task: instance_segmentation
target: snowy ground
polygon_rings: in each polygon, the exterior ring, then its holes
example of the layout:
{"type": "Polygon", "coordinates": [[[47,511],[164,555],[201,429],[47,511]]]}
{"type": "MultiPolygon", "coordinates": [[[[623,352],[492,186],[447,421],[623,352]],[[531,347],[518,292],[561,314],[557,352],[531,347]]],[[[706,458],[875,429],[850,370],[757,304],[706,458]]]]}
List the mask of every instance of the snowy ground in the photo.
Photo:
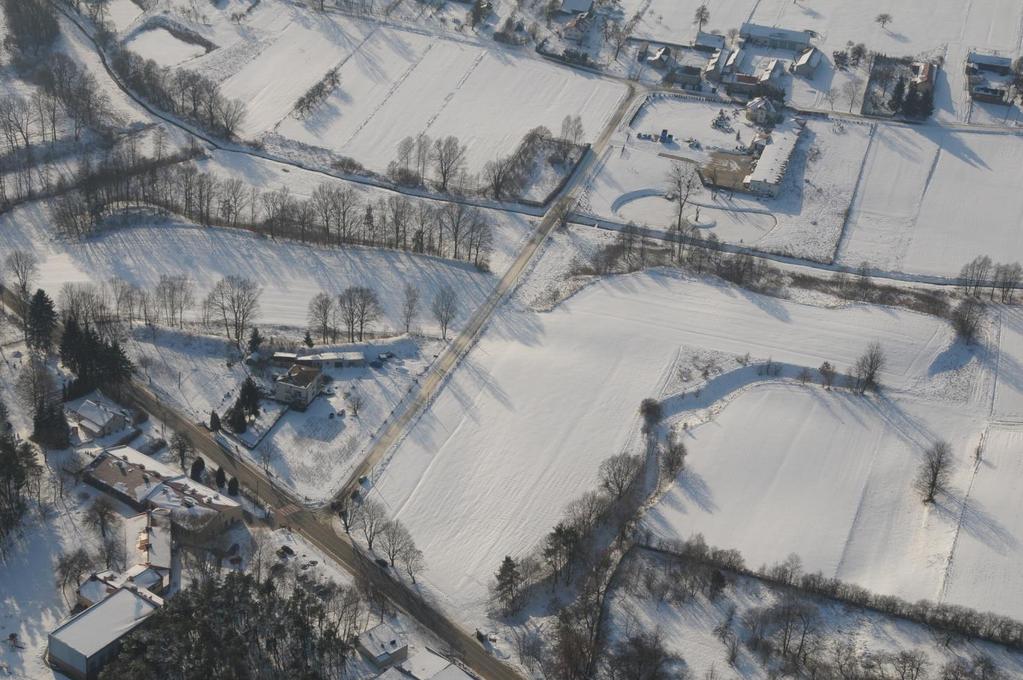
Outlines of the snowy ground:
{"type": "MultiPolygon", "coordinates": [[[[690,213],[699,205],[701,220],[713,221],[713,228],[704,229],[704,237],[714,232],[722,241],[823,261],[830,261],[838,243],[848,207],[853,198],[863,160],[875,132],[872,124],[809,120],[790,162],[783,188],[777,198],[759,198],[748,194],[720,192],[715,196],[702,186],[692,195],[690,213]]],[[[681,161],[706,162],[714,151],[733,151],[737,144],[751,144],[758,130],[746,120],[741,109],[687,97],[654,97],[643,108],[624,137],[619,137],[606,153],[581,205],[586,213],[609,220],[661,227],[673,226],[676,215],[675,203],[664,199],[667,175],[672,165],[681,161]],[[668,144],[636,138],[637,132],[658,133],[666,128],[677,140],[668,144]],[[721,109],[728,115],[732,130],[727,133],[710,125],[721,109]],[[697,140],[698,146],[688,144],[689,139],[697,140]]]]}
{"type": "MultiPolygon", "coordinates": [[[[806,569],[908,599],[939,599],[956,535],[986,530],[971,524],[959,525],[959,509],[972,472],[971,458],[983,429],[983,417],[963,412],[961,405],[947,406],[896,397],[866,398],[840,391],[827,392],[818,386],[774,385],[751,388],[736,398],[713,421],[688,430],[685,442],[692,453],[675,487],[649,513],[644,523],[661,538],[685,538],[698,531],[712,544],[738,549],[752,566],[780,561],[792,552],[800,556],[806,569]],[[923,504],[912,486],[923,450],[940,438],[949,441],[956,458],[950,493],[933,506],[923,504]]],[[[970,578],[971,592],[964,592],[955,603],[978,606],[980,598],[973,594],[1002,592],[1005,581],[970,578]]],[[[992,534],[1003,530],[996,524],[985,529],[992,534]]]]}
{"type": "MultiPolygon", "coordinates": [[[[319,292],[336,293],[350,285],[368,285],[376,290],[385,314],[374,330],[399,329],[403,284],[408,281],[420,289],[424,306],[417,325],[431,334],[436,326],[427,309],[434,292],[447,283],[459,294],[459,311],[453,327],[457,329],[488,294],[496,282],[496,275],[480,273],[471,264],[395,251],[359,248],[339,250],[307,246],[291,242],[275,243],[242,230],[206,229],[154,217],[155,226],[114,228],[82,242],[57,241],[50,236],[47,212],[36,203],[2,215],[0,222],[6,236],[0,244],[0,258],[16,248],[36,253],[40,260],[38,284],[55,296],[64,281],[90,281],[102,283],[116,276],[150,289],[163,274],[185,274],[196,284],[198,301],[221,277],[234,274],[253,279],[263,287],[258,322],[305,327],[308,301],[319,292]]],[[[494,214],[498,250],[494,256],[494,268],[499,274],[517,248],[516,239],[525,239],[528,223],[523,217],[494,214]]],[[[198,314],[198,306],[191,311],[194,319],[198,314]]]]}
{"type": "Polygon", "coordinates": [[[595,137],[625,92],[624,86],[477,40],[451,34],[440,37],[423,31],[378,24],[333,13],[321,14],[275,0],[263,1],[236,26],[228,20],[236,5],[207,10],[207,23],[188,24],[183,17],[175,18],[220,47],[206,55],[189,61],[187,68],[205,73],[220,82],[225,95],[246,102],[248,113],[241,135],[254,140],[267,133],[355,158],[368,168],[382,173],[395,157],[396,147],[402,137],[424,133],[434,138],[455,134],[468,148],[466,160],[469,171],[476,174],[486,162],[511,153],[527,131],[542,124],[558,133],[565,114],[581,114],[587,140],[595,137]],[[341,84],[308,116],[300,119],[292,112],[296,100],[331,69],[337,67],[341,84]]]}
{"type": "Polygon", "coordinates": [[[164,28],[153,28],[136,34],[125,43],[125,47],[146,59],[152,59],[162,66],[174,66],[197,56],[205,54],[206,50],[201,46],[186,42],[176,37],[164,28]]]}
{"type": "MultiPolygon", "coordinates": [[[[684,603],[666,601],[645,589],[641,578],[621,579],[610,597],[609,620],[612,640],[617,641],[638,633],[658,631],[669,650],[683,657],[692,677],[701,678],[713,669],[718,677],[763,680],[773,676],[763,667],[760,657],[741,646],[735,667],[728,665],[726,648],[713,629],[726,621],[730,608],[735,607],[733,631],[743,631],[740,622],[744,614],[753,608],[768,607],[782,600],[785,594],[751,578],[739,577],[713,602],[701,594],[684,603]]],[[[819,617],[818,632],[825,641],[852,642],[858,651],[879,654],[913,650],[923,653],[928,663],[928,677],[936,676],[941,666],[950,661],[982,654],[991,658],[1002,671],[1014,678],[1023,673],[1023,656],[991,643],[968,642],[956,637],[947,644],[938,642],[934,634],[923,626],[823,600],[807,599],[803,602],[817,604],[819,617]]],[[[650,565],[656,571],[665,570],[665,562],[658,556],[640,552],[629,562],[629,566],[650,565]]]]}
{"type": "Polygon", "coordinates": [[[1023,221],[1023,198],[1017,189],[1023,181],[1023,137],[1009,133],[955,131],[931,125],[919,126],[880,125],[866,157],[862,179],[851,209],[849,225],[839,249],[839,262],[854,266],[865,260],[880,269],[920,274],[956,275],[964,264],[978,255],[989,254],[998,261],[1010,262],[1023,259],[1023,236],[1017,226],[1023,221]]]}
{"type": "MultiPolygon", "coordinates": [[[[480,342],[380,473],[376,489],[395,515],[409,525],[428,562],[427,581],[470,620],[481,611],[489,579],[502,556],[526,554],[557,521],[565,502],[594,486],[599,462],[633,443],[638,403],[647,396],[658,396],[670,378],[682,345],[766,358],[814,368],[827,359],[842,368],[849,366],[869,342],[878,339],[888,351],[889,365],[882,380],[893,389],[921,394],[941,394],[948,385],[941,366],[952,345],[951,332],[942,321],[917,314],[865,306],[825,309],[775,300],[725,286],[693,281],[669,270],[604,279],[588,287],[547,315],[502,309],[480,342]]],[[[969,398],[968,389],[951,398],[969,398]]]]}

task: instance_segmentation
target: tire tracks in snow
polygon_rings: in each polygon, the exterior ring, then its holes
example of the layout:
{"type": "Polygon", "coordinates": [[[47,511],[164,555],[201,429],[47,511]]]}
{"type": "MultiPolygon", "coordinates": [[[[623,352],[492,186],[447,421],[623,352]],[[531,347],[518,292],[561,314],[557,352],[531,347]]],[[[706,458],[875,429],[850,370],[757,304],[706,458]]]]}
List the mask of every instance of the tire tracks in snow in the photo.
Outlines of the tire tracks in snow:
{"type": "Polygon", "coordinates": [[[424,134],[430,129],[435,121],[446,108],[468,79],[487,55],[486,50],[481,50],[479,54],[470,66],[457,82],[454,88],[449,91],[438,110],[430,117],[423,129],[424,134]]]}

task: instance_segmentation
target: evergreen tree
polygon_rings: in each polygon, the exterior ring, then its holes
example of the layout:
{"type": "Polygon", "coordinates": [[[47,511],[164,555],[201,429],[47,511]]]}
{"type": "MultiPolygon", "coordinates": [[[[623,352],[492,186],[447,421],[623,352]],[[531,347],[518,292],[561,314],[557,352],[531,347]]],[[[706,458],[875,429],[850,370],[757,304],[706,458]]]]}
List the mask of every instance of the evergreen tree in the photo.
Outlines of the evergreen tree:
{"type": "Polygon", "coordinates": [[[303,341],[306,346],[310,348],[313,347],[314,343],[309,331],[307,330],[305,334],[304,341],[303,341]]]}
{"type": "Polygon", "coordinates": [[[511,556],[506,556],[502,562],[496,576],[496,590],[498,598],[505,608],[510,608],[517,595],[520,582],[520,576],[517,565],[511,556]]]}
{"type": "Polygon", "coordinates": [[[48,351],[52,348],[53,336],[57,323],[57,315],[53,302],[43,289],[38,289],[31,299],[28,311],[28,317],[26,327],[26,341],[29,347],[42,351],[48,351]]]}
{"type": "Polygon", "coordinates": [[[897,114],[902,112],[904,104],[906,84],[904,77],[900,77],[896,83],[889,103],[889,106],[893,112],[897,114]]]}
{"type": "Polygon", "coordinates": [[[229,481],[227,487],[227,491],[228,495],[233,496],[237,496],[239,491],[239,484],[237,478],[233,477],[229,481]]]}
{"type": "Polygon", "coordinates": [[[0,436],[0,558],[4,557],[11,537],[17,534],[21,523],[28,511],[31,481],[41,469],[37,462],[35,449],[28,442],[18,443],[9,432],[2,432],[0,436]]]}
{"type": "Polygon", "coordinates": [[[35,407],[33,415],[33,440],[45,447],[53,449],[64,449],[70,445],[70,428],[64,415],[63,409],[60,403],[50,403],[40,400],[35,407]]]}
{"type": "Polygon", "coordinates": [[[249,375],[242,384],[238,399],[235,406],[241,410],[243,414],[254,418],[259,413],[260,395],[259,389],[251,377],[249,375]]]}
{"type": "Polygon", "coordinates": [[[209,425],[211,431],[215,432],[219,432],[221,428],[221,421],[219,416],[214,409],[211,413],[209,425]]]}
{"type": "Polygon", "coordinates": [[[190,472],[190,478],[197,482],[202,482],[202,475],[205,469],[205,461],[200,455],[193,461],[190,472]]]}
{"type": "Polygon", "coordinates": [[[248,350],[251,355],[258,352],[263,342],[263,338],[256,327],[252,327],[248,341],[248,350]]]}
{"type": "Polygon", "coordinates": [[[218,490],[224,487],[226,483],[226,474],[224,471],[222,466],[218,466],[215,475],[215,479],[218,490]]]}
{"type": "Polygon", "coordinates": [[[247,422],[243,410],[236,404],[229,409],[226,415],[226,422],[231,431],[237,434],[245,433],[247,426],[247,422]]]}

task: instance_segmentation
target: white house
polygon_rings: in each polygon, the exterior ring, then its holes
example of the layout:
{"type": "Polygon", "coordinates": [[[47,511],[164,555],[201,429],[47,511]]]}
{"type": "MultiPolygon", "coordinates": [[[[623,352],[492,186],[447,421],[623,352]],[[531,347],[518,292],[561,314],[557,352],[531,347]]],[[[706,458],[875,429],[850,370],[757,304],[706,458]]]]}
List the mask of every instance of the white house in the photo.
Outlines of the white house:
{"type": "Polygon", "coordinates": [[[778,195],[792,154],[796,147],[801,129],[790,124],[780,126],[773,131],[769,142],[765,147],[756,163],[752,172],[744,178],[743,184],[747,190],[753,193],[774,197],[778,195]]]}
{"type": "Polygon", "coordinates": [[[472,677],[458,666],[447,659],[434,653],[427,649],[416,653],[407,660],[400,664],[400,668],[405,677],[415,680],[472,680],[472,677]]]}
{"type": "Polygon", "coordinates": [[[279,401],[286,403],[300,410],[304,410],[320,391],[322,384],[322,370],[315,366],[296,364],[289,369],[287,373],[277,378],[275,382],[275,398],[279,401]]]}
{"type": "Polygon", "coordinates": [[[357,646],[361,653],[367,658],[378,668],[385,668],[406,659],[408,655],[408,646],[406,634],[387,623],[382,623],[358,635],[357,646]]]}
{"type": "Polygon", "coordinates": [[[103,666],[116,656],[120,648],[121,639],[139,625],[164,602],[161,598],[143,589],[125,586],[97,604],[72,617],[49,634],[47,658],[54,667],[74,680],[93,680],[97,678],[103,666]]]}
{"type": "Polygon", "coordinates": [[[125,428],[127,424],[124,414],[101,402],[87,399],[76,408],[69,410],[69,414],[76,423],[82,434],[90,438],[102,437],[113,433],[125,428]]]}
{"type": "Polygon", "coordinates": [[[821,51],[815,47],[808,47],[792,62],[791,71],[797,75],[809,78],[813,78],[819,65],[823,58],[821,51]]]}

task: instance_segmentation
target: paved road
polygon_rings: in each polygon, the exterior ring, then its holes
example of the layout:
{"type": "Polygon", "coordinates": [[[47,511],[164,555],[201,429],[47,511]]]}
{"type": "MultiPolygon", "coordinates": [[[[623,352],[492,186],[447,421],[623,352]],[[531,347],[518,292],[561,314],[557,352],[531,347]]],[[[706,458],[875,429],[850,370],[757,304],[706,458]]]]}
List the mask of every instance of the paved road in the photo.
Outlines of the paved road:
{"type": "Polygon", "coordinates": [[[623,97],[612,117],[547,212],[537,226],[527,243],[483,304],[477,309],[458,336],[447,345],[418,386],[415,396],[392,418],[383,431],[378,433],[369,451],[340,492],[339,498],[351,494],[360,477],[369,473],[401,438],[418,415],[431,401],[471,347],[501,304],[515,288],[529,264],[551,232],[573,211],[580,190],[585,187],[590,169],[610,142],[611,137],[637,97],[635,90],[630,84],[628,95],[623,97]]]}

